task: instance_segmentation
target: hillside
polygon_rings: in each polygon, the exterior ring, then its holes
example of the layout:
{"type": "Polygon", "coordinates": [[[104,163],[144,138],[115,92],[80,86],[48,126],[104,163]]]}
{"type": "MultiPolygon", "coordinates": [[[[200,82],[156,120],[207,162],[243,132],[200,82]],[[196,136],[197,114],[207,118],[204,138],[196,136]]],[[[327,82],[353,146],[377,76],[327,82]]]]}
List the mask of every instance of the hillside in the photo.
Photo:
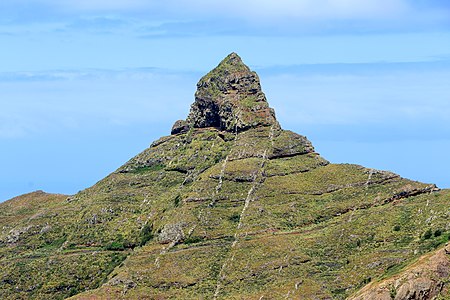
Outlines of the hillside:
{"type": "Polygon", "coordinates": [[[0,204],[0,299],[90,299],[346,299],[389,285],[389,297],[404,294],[413,296],[405,299],[430,299],[436,295],[449,300],[449,256],[442,250],[450,235],[450,190],[439,190],[435,185],[413,181],[392,173],[350,164],[333,164],[320,156],[306,137],[281,128],[262,91],[258,77],[233,52],[198,82],[194,103],[186,120],[176,121],[170,135],[153,142],[150,147],[93,186],[70,197],[37,192],[19,197],[0,204]],[[421,265],[424,256],[440,255],[439,277],[436,272],[420,273],[430,281],[428,292],[409,294],[406,285],[392,285],[391,281],[421,265]]]}
{"type": "Polygon", "coordinates": [[[350,299],[355,300],[398,299],[441,299],[448,298],[449,292],[448,280],[450,267],[450,246],[448,243],[445,247],[424,255],[415,262],[404,268],[401,272],[381,281],[370,284],[365,287],[350,299]]]}

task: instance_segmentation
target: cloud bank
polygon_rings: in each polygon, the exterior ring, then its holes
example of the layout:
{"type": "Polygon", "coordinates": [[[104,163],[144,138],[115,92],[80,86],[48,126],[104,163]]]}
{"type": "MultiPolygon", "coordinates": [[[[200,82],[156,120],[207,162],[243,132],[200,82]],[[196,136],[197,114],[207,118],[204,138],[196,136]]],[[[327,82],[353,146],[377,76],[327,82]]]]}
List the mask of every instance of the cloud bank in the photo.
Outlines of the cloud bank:
{"type": "Polygon", "coordinates": [[[47,0],[5,0],[0,5],[0,18],[4,22],[44,22],[53,19],[65,20],[80,19],[86,21],[86,16],[106,18],[127,24],[133,30],[153,23],[176,24],[169,30],[161,29],[161,33],[179,31],[181,35],[186,34],[186,25],[193,35],[203,22],[212,22],[208,28],[199,28],[209,33],[230,32],[262,33],[266,30],[269,34],[276,28],[289,32],[291,31],[303,33],[321,31],[330,32],[349,29],[362,31],[393,30],[413,30],[431,28],[450,24],[450,5],[444,1],[434,0],[425,1],[421,0],[257,0],[220,0],[216,1],[200,0],[183,1],[179,0],[158,1],[154,0],[69,0],[65,1],[47,0]],[[178,29],[172,28],[178,25],[178,29]]]}

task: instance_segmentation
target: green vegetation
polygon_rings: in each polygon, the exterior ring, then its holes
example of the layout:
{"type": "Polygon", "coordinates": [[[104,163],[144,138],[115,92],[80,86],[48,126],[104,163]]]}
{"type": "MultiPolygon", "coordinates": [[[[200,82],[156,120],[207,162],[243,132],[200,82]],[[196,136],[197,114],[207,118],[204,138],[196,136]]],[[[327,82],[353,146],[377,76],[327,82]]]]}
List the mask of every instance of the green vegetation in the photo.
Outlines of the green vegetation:
{"type": "Polygon", "coordinates": [[[152,225],[146,224],[145,224],[141,231],[140,236],[140,246],[144,246],[147,242],[151,241],[154,237],[152,225]]]}
{"type": "Polygon", "coordinates": [[[42,247],[43,249],[50,250],[57,249],[61,247],[64,243],[66,241],[66,237],[64,235],[63,237],[56,239],[52,241],[46,241],[42,247]]]}
{"type": "MultiPolygon", "coordinates": [[[[290,291],[294,295],[313,295],[343,299],[365,284],[399,273],[421,255],[437,248],[448,240],[448,191],[419,193],[427,190],[428,185],[403,179],[389,172],[374,172],[360,166],[330,164],[315,153],[304,153],[281,139],[271,143],[269,139],[269,128],[259,128],[240,133],[236,141],[222,139],[216,130],[198,130],[168,138],[140,154],[118,170],[94,186],[71,197],[37,194],[2,203],[0,225],[5,227],[2,233],[0,278],[9,278],[10,283],[3,283],[0,298],[45,298],[54,299],[81,294],[110,295],[111,291],[127,289],[131,299],[147,292],[158,296],[190,299],[213,296],[221,272],[220,294],[223,299],[243,295],[263,294],[273,298],[282,298],[290,291]],[[133,170],[143,161],[163,161],[159,166],[136,172],[119,172],[126,169],[133,170]],[[182,233],[180,240],[162,254],[167,244],[158,243],[163,232],[171,239],[182,233]],[[271,153],[286,153],[290,155],[263,159],[264,148],[271,153]],[[44,276],[24,279],[25,269],[44,276]],[[13,233],[17,234],[17,242],[5,244],[6,239],[16,239],[13,233]],[[249,203],[243,214],[243,207],[248,197],[249,203]],[[400,194],[407,195],[400,199],[393,197],[400,194]],[[170,224],[173,231],[163,231],[170,224]],[[171,153],[171,160],[166,160],[167,153],[171,153]]],[[[292,136],[275,132],[275,137],[292,136]]]]}
{"type": "MultiPolygon", "coordinates": [[[[363,286],[398,274],[449,240],[450,190],[438,191],[431,185],[405,179],[393,173],[374,170],[351,164],[331,164],[315,152],[310,142],[304,137],[268,124],[258,123],[260,115],[252,116],[253,101],[260,100],[244,94],[231,98],[244,101],[241,114],[259,124],[238,132],[225,132],[212,128],[192,128],[187,132],[161,138],[117,170],[93,186],[70,197],[37,192],[21,196],[0,204],[0,299],[97,299],[142,299],[150,295],[155,299],[328,299],[345,299],[363,286]]],[[[208,74],[199,82],[217,92],[227,84],[247,84],[259,93],[259,82],[233,76],[242,71],[248,76],[249,69],[232,54],[219,67],[208,74]],[[216,79],[217,74],[230,75],[227,82],[216,79]]],[[[395,288],[390,295],[395,297],[395,288]]]]}
{"type": "Polygon", "coordinates": [[[184,243],[188,245],[191,244],[198,243],[204,240],[203,237],[197,236],[193,236],[186,238],[184,241],[184,243]]]}
{"type": "Polygon", "coordinates": [[[139,166],[132,170],[132,173],[138,174],[147,172],[158,171],[162,170],[166,167],[164,165],[158,164],[154,164],[156,165],[146,166],[139,166]]]}
{"type": "Polygon", "coordinates": [[[397,294],[397,290],[392,286],[391,285],[390,291],[390,295],[391,299],[395,299],[395,298],[397,294]]]}
{"type": "Polygon", "coordinates": [[[239,223],[240,219],[240,214],[236,213],[235,213],[229,217],[229,219],[230,221],[235,223],[239,223]]]}
{"type": "Polygon", "coordinates": [[[118,170],[92,187],[71,197],[36,194],[1,204],[2,243],[0,248],[1,262],[0,278],[8,278],[11,282],[2,284],[0,298],[41,298],[57,299],[73,295],[106,295],[126,289],[130,299],[149,293],[158,297],[191,299],[201,297],[212,298],[220,277],[220,299],[259,294],[281,299],[290,291],[294,295],[313,295],[343,299],[366,283],[396,275],[421,255],[437,248],[448,240],[447,224],[449,191],[419,193],[427,190],[428,185],[403,179],[389,172],[375,172],[356,165],[330,164],[315,153],[304,153],[283,140],[293,135],[274,133],[282,139],[271,144],[269,128],[257,128],[240,133],[235,141],[221,138],[216,130],[198,130],[168,138],[140,154],[118,170]],[[158,167],[140,172],[119,172],[126,169],[133,170],[143,161],[163,161],[158,167]],[[161,250],[168,245],[158,243],[163,234],[177,242],[166,250],[161,250]],[[264,149],[269,153],[298,153],[269,159],[263,157],[264,149]],[[407,195],[400,199],[393,197],[400,194],[407,195]],[[4,244],[8,238],[17,242],[4,244]],[[250,202],[243,210],[246,199],[250,202]]]}
{"type": "Polygon", "coordinates": [[[119,241],[114,241],[109,244],[105,246],[105,250],[114,251],[121,251],[125,250],[125,246],[124,246],[123,242],[119,241]]]}
{"type": "Polygon", "coordinates": [[[427,229],[427,231],[423,234],[422,238],[426,240],[431,238],[433,236],[432,231],[431,229],[427,229]]]}
{"type": "Polygon", "coordinates": [[[178,195],[174,198],[174,205],[175,207],[179,207],[181,204],[181,197],[182,196],[178,195]]]}

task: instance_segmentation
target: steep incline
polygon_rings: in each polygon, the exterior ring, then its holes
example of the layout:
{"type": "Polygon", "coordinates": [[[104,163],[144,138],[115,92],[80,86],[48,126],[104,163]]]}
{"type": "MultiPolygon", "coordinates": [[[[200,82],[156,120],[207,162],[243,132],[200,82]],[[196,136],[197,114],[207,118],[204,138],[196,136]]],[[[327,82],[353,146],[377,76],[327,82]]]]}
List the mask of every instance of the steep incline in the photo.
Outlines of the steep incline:
{"type": "Polygon", "coordinates": [[[440,296],[444,299],[450,298],[450,293],[448,284],[448,280],[450,275],[450,243],[444,247],[423,256],[399,273],[387,279],[370,284],[364,288],[353,297],[349,298],[352,300],[384,300],[421,299],[435,299],[440,296]]]}
{"type": "MultiPolygon", "coordinates": [[[[50,230],[22,234],[12,243],[6,239],[11,228],[2,230],[0,254],[0,298],[18,299],[27,297],[53,299],[75,295],[73,299],[343,299],[370,283],[392,274],[424,254],[434,250],[448,240],[450,226],[449,191],[438,189],[433,185],[408,180],[390,172],[380,171],[349,164],[331,164],[316,153],[306,137],[281,129],[261,89],[258,77],[233,52],[201,80],[188,119],[175,122],[171,135],[160,139],[96,185],[58,203],[41,218],[24,217],[13,229],[30,225],[41,228],[49,224],[50,230]]],[[[443,286],[449,276],[440,279],[443,286]]]]}

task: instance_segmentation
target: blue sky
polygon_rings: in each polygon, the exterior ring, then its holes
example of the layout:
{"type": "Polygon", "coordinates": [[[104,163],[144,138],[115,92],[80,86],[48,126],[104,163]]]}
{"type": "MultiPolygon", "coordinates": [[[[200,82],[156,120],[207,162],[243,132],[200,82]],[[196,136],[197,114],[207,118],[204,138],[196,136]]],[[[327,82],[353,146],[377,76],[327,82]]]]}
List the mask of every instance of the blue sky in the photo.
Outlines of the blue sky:
{"type": "Polygon", "coordinates": [[[187,116],[198,79],[232,51],[237,52],[249,66],[260,74],[263,88],[283,127],[307,136],[323,156],[333,162],[357,163],[373,168],[390,170],[412,179],[450,187],[450,159],[448,155],[450,146],[450,5],[448,1],[426,0],[230,0],[226,1],[78,0],[5,0],[0,3],[0,40],[2,63],[0,67],[0,166],[0,201],[34,190],[72,194],[93,184],[147,147],[156,138],[169,134],[172,123],[187,116]]]}

